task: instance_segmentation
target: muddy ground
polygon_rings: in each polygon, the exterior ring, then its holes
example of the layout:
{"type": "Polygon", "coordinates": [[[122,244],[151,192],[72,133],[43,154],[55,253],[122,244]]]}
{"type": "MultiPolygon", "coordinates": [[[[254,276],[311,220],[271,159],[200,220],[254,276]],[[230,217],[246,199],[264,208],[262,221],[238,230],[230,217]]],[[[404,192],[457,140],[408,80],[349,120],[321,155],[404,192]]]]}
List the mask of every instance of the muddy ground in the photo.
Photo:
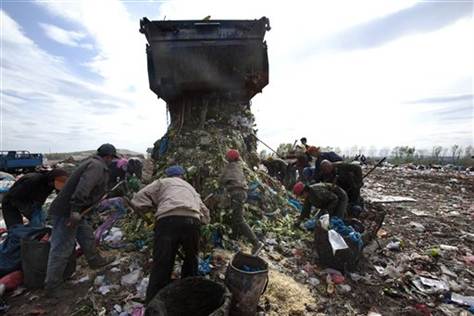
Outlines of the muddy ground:
{"type": "MultiPolygon", "coordinates": [[[[373,242],[364,249],[364,258],[357,272],[340,277],[327,277],[327,272],[314,260],[310,232],[306,233],[302,240],[290,240],[283,238],[269,238],[262,255],[269,263],[272,271],[268,289],[260,301],[260,315],[378,315],[469,315],[467,308],[452,303],[448,296],[453,292],[467,296],[474,296],[474,176],[461,172],[430,170],[412,170],[403,168],[383,169],[377,170],[366,179],[364,190],[366,199],[380,200],[385,196],[412,197],[416,202],[383,203],[387,214],[377,242],[373,242]],[[420,286],[420,276],[439,281],[448,288],[440,289],[420,286]]],[[[134,305],[139,307],[142,300],[136,285],[128,287],[120,286],[120,278],[132,270],[131,266],[142,266],[146,276],[150,255],[146,248],[140,252],[110,251],[119,259],[114,266],[93,272],[86,269],[83,261],[79,260],[78,270],[68,285],[65,297],[59,301],[46,299],[42,290],[24,290],[7,296],[7,302],[10,307],[6,315],[120,315],[119,309],[131,311],[134,305]],[[99,286],[95,277],[104,275],[109,284],[119,284],[104,295],[98,293],[99,286]]],[[[213,277],[220,280],[231,251],[214,255],[213,277]]]]}

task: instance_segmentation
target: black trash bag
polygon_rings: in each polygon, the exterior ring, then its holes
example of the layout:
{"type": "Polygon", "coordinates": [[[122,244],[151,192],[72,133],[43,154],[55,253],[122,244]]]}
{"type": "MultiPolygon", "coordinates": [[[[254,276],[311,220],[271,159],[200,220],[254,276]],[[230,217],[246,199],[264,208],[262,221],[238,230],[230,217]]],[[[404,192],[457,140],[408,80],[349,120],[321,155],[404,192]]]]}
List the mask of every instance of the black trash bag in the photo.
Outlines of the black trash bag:
{"type": "Polygon", "coordinates": [[[318,221],[315,230],[314,241],[314,245],[319,257],[319,261],[321,265],[338,270],[342,272],[350,271],[354,271],[357,269],[362,253],[362,249],[359,248],[359,245],[349,238],[343,237],[349,248],[340,250],[337,250],[334,255],[333,252],[330,242],[329,243],[328,231],[323,228],[318,221]]]}
{"type": "Polygon", "coordinates": [[[223,285],[201,277],[190,277],[173,282],[159,291],[155,297],[151,300],[146,309],[145,316],[206,316],[210,315],[215,316],[221,316],[228,315],[231,295],[228,289],[223,285]]]}

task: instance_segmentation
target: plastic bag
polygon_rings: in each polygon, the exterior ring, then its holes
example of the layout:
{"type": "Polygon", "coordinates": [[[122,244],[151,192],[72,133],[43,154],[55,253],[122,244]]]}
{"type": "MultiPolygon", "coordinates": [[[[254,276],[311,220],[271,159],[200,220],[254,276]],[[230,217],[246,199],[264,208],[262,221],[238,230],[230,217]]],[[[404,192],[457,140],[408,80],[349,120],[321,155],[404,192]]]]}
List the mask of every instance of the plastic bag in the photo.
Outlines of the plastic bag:
{"type": "Polygon", "coordinates": [[[347,244],[341,235],[334,230],[330,230],[329,229],[328,234],[329,241],[333,251],[333,256],[337,252],[335,251],[349,248],[347,244]]]}
{"type": "Polygon", "coordinates": [[[322,215],[319,220],[320,222],[321,227],[325,229],[327,231],[329,228],[330,219],[329,214],[324,214],[326,215],[322,215]]]}

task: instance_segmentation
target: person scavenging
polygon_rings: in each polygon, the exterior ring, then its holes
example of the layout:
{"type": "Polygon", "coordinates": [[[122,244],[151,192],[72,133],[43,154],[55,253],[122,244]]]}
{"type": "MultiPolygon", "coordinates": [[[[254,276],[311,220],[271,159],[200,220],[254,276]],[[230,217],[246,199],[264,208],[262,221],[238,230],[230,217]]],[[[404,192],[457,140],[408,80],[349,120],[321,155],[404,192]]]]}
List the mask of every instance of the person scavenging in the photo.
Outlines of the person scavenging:
{"type": "Polygon", "coordinates": [[[157,293],[161,289],[171,282],[171,275],[173,270],[175,258],[181,246],[183,250],[184,258],[181,273],[182,278],[198,275],[198,258],[200,235],[200,228],[202,224],[208,224],[210,220],[209,211],[194,188],[184,178],[185,170],[179,165],[169,166],[165,171],[166,178],[156,180],[139,191],[129,203],[133,209],[140,211],[152,210],[155,214],[155,227],[153,253],[153,262],[148,286],[146,294],[146,302],[149,303],[157,293]]]}
{"type": "Polygon", "coordinates": [[[80,214],[89,209],[100,201],[107,189],[109,174],[108,166],[114,158],[118,158],[115,147],[110,144],[103,144],[97,150],[96,154],[82,162],[71,175],[58,195],[52,203],[49,210],[53,227],[50,242],[51,246],[48,261],[45,283],[46,292],[48,296],[56,298],[64,295],[63,289],[64,283],[64,273],[70,256],[74,250],[77,240],[83,252],[90,267],[96,269],[105,266],[114,259],[103,257],[96,248],[94,233],[88,217],[80,214]]]}
{"type": "Polygon", "coordinates": [[[226,159],[228,162],[224,169],[220,178],[220,183],[229,195],[232,212],[232,228],[234,233],[242,235],[251,242],[253,246],[252,253],[255,253],[263,244],[259,241],[254,233],[244,219],[244,205],[247,198],[247,191],[248,187],[240,160],[240,155],[238,151],[234,149],[230,149],[226,154],[226,159]]]}
{"type": "Polygon", "coordinates": [[[16,181],[3,198],[2,203],[2,211],[7,229],[19,224],[23,224],[23,216],[29,220],[30,226],[44,226],[46,217],[43,211],[43,205],[50,194],[55,190],[58,192],[62,189],[68,177],[68,173],[62,169],[54,169],[44,173],[39,173],[35,172],[26,174],[16,181]]]}

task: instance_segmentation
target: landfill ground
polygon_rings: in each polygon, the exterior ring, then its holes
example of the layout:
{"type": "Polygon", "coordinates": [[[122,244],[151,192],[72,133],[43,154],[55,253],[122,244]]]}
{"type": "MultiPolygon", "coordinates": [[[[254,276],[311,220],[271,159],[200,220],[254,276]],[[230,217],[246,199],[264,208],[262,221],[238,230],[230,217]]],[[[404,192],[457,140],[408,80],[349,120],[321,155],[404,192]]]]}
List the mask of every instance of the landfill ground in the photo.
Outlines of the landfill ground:
{"type": "MultiPolygon", "coordinates": [[[[366,179],[363,194],[366,200],[384,200],[390,203],[382,204],[387,212],[383,226],[378,235],[378,242],[373,242],[364,249],[364,257],[358,271],[340,276],[319,266],[314,258],[310,232],[304,233],[301,240],[284,236],[274,235],[265,237],[266,246],[260,255],[270,264],[270,278],[268,287],[259,304],[260,315],[469,315],[468,307],[455,304],[449,297],[453,293],[469,296],[474,296],[474,175],[464,172],[436,170],[414,170],[402,167],[377,169],[366,179]],[[410,197],[416,201],[397,202],[395,197],[410,197]],[[436,280],[432,285],[426,285],[426,279],[436,280]]],[[[144,285],[122,277],[138,269],[139,279],[148,272],[150,261],[149,250],[145,247],[141,251],[109,250],[105,253],[115,255],[117,259],[115,263],[99,271],[89,271],[81,257],[78,262],[78,267],[61,300],[46,299],[42,290],[27,290],[21,288],[6,298],[10,307],[6,315],[118,315],[122,312],[140,308],[142,302],[144,285]]],[[[226,265],[233,251],[218,249],[213,252],[212,271],[210,277],[219,280],[223,279],[226,265]]]]}

